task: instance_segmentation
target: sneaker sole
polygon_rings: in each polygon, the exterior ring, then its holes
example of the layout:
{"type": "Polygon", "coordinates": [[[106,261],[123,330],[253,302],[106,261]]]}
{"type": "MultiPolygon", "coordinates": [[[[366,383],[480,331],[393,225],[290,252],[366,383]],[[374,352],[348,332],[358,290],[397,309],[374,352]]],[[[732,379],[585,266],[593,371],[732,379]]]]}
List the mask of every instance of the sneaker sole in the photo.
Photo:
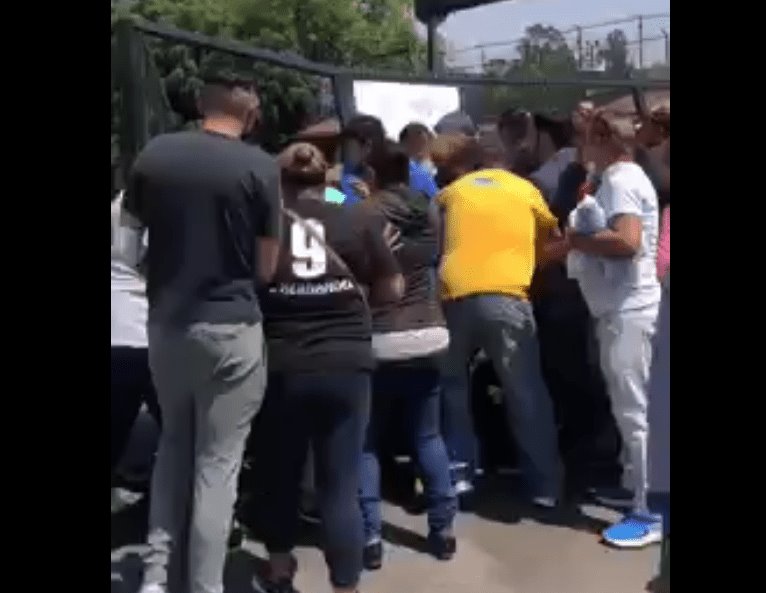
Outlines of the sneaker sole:
{"type": "Polygon", "coordinates": [[[602,538],[603,543],[618,549],[638,549],[661,543],[662,539],[662,535],[659,533],[655,534],[649,534],[643,538],[634,540],[615,541],[602,538]]]}
{"type": "Polygon", "coordinates": [[[475,491],[474,485],[466,481],[461,481],[454,485],[455,492],[457,496],[460,496],[472,493],[475,491]]]}
{"type": "Polygon", "coordinates": [[[536,498],[532,500],[532,505],[540,509],[549,510],[555,510],[558,506],[558,501],[554,499],[549,499],[544,497],[542,498],[536,498]]]}
{"type": "Polygon", "coordinates": [[[599,505],[604,507],[616,509],[626,509],[630,508],[633,504],[633,499],[627,500],[623,499],[611,498],[600,496],[591,496],[594,502],[599,505]]]}
{"type": "Polygon", "coordinates": [[[300,511],[299,514],[299,518],[304,522],[311,525],[321,525],[321,518],[317,516],[300,511]]]}

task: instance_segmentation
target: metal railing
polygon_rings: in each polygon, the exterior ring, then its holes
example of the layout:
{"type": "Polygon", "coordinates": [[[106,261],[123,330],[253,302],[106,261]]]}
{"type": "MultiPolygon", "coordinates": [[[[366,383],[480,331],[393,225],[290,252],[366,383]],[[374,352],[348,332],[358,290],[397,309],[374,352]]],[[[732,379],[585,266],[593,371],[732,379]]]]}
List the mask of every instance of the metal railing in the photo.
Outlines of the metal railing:
{"type": "Polygon", "coordinates": [[[182,30],[162,24],[148,22],[133,18],[125,18],[116,22],[112,30],[116,40],[115,80],[121,93],[120,112],[120,158],[122,170],[127,171],[135,156],[151,135],[151,111],[147,104],[147,78],[151,69],[151,57],[147,51],[144,36],[191,47],[200,53],[213,51],[327,78],[332,81],[337,113],[341,121],[345,121],[354,114],[353,95],[353,82],[358,79],[417,84],[454,86],[463,88],[474,86],[541,87],[546,88],[575,87],[587,89],[618,89],[632,92],[637,108],[642,108],[642,90],[670,88],[670,79],[609,79],[598,73],[583,73],[575,78],[532,78],[492,76],[477,74],[422,74],[349,68],[314,62],[292,52],[282,52],[256,47],[237,41],[210,37],[199,33],[182,30]]]}

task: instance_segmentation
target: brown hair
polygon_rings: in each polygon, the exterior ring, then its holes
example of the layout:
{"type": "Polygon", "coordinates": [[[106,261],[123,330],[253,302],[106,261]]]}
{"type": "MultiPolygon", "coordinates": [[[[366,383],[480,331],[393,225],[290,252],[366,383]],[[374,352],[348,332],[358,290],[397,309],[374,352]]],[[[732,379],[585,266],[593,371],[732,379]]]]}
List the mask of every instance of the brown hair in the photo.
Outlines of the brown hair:
{"type": "Polygon", "coordinates": [[[482,133],[479,138],[479,142],[482,153],[482,162],[485,167],[490,168],[505,168],[507,165],[507,157],[506,150],[498,133],[495,129],[482,133]]]}
{"type": "Polygon", "coordinates": [[[534,115],[529,111],[524,109],[512,108],[503,112],[498,118],[497,127],[498,131],[508,131],[516,138],[521,139],[525,137],[534,123],[534,115]]]}
{"type": "Polygon", "coordinates": [[[328,166],[324,156],[319,148],[311,144],[303,142],[299,142],[290,145],[276,158],[282,172],[282,178],[287,182],[297,186],[307,186],[324,185],[326,181],[328,166]]]}
{"type": "Polygon", "coordinates": [[[431,157],[434,164],[439,168],[446,168],[465,167],[472,169],[479,165],[482,161],[482,149],[477,139],[461,134],[456,134],[443,134],[439,135],[433,140],[431,150],[431,157]]]}
{"type": "Polygon", "coordinates": [[[590,133],[600,137],[605,140],[611,140],[621,147],[620,148],[626,152],[630,152],[636,137],[636,128],[631,118],[606,109],[601,109],[594,112],[590,119],[589,123],[590,133]]]}
{"type": "Polygon", "coordinates": [[[369,160],[369,165],[373,172],[374,176],[375,184],[381,188],[387,187],[391,185],[402,184],[407,185],[410,181],[410,158],[403,146],[391,140],[386,140],[381,146],[371,153],[369,160]]]}

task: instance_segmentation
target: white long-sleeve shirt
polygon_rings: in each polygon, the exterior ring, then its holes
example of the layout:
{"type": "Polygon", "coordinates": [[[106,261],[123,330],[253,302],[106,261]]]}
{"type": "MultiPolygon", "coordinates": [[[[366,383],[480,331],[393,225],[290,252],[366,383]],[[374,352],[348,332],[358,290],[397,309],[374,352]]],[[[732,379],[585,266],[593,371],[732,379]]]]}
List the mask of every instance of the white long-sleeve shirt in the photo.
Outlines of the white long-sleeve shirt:
{"type": "Polygon", "coordinates": [[[128,253],[130,240],[127,234],[135,232],[120,225],[123,195],[121,195],[111,203],[111,345],[138,348],[147,348],[146,328],[148,312],[145,281],[132,263],[134,259],[128,253]]]}

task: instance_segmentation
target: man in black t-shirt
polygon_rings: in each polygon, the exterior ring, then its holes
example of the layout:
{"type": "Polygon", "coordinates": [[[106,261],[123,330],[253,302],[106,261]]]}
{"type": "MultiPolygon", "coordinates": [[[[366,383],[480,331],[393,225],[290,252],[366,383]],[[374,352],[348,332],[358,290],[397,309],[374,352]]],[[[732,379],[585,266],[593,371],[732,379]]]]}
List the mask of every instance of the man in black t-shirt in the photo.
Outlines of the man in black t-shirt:
{"type": "MultiPolygon", "coordinates": [[[[587,489],[614,481],[619,477],[621,469],[618,459],[620,439],[614,420],[597,354],[597,343],[592,321],[578,283],[569,278],[564,262],[553,262],[540,271],[535,280],[533,300],[540,339],[540,357],[544,378],[553,399],[559,426],[559,445],[565,467],[566,487],[570,497],[576,498],[583,495],[587,489]]],[[[583,102],[571,115],[577,158],[566,166],[559,176],[549,205],[562,227],[577,204],[586,180],[597,186],[598,181],[589,174],[582,157],[586,126],[592,111],[592,105],[583,102]]]]}
{"type": "Polygon", "coordinates": [[[268,281],[275,268],[280,234],[280,185],[277,163],[258,148],[246,145],[240,138],[251,130],[259,115],[258,97],[251,86],[240,82],[218,81],[203,87],[200,104],[204,117],[202,130],[163,135],[150,141],[134,163],[125,203],[124,221],[134,228],[146,227],[151,238],[148,260],[148,343],[150,364],[164,421],[152,486],[148,541],[150,548],[142,593],[159,593],[184,589],[192,593],[223,592],[223,567],[242,454],[251,420],[262,404],[266,375],[261,315],[256,296],[256,280],[268,281]],[[189,571],[168,583],[168,568],[171,549],[188,556],[173,560],[189,571]]]}

